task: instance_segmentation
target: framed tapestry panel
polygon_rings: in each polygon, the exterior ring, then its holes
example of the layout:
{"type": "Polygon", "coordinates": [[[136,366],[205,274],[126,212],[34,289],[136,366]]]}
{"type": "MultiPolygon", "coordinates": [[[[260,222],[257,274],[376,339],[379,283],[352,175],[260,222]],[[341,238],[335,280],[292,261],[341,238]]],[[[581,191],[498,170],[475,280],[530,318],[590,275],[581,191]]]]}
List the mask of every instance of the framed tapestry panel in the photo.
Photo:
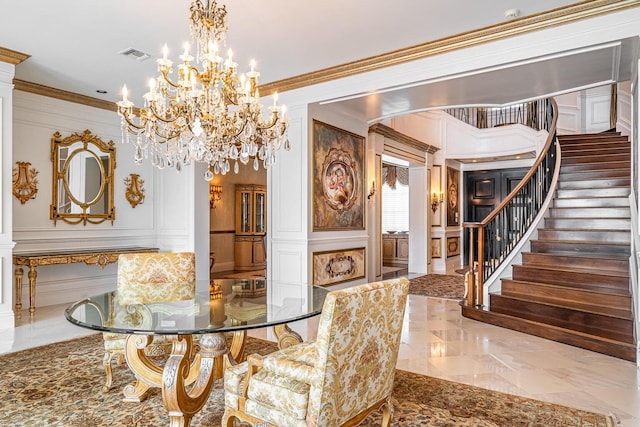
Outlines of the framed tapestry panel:
{"type": "Polygon", "coordinates": [[[459,170],[447,166],[447,182],[446,180],[447,188],[447,226],[458,226],[459,224],[459,170]]]}
{"type": "Polygon", "coordinates": [[[365,247],[360,248],[332,251],[314,252],[312,257],[313,271],[313,285],[330,285],[353,280],[365,277],[365,247]]]}
{"type": "Polygon", "coordinates": [[[313,180],[312,208],[313,216],[313,231],[350,230],[365,230],[364,197],[364,172],[365,138],[318,121],[313,120],[313,158],[312,162],[313,180]]]}
{"type": "Polygon", "coordinates": [[[451,257],[456,256],[460,254],[459,241],[459,237],[447,237],[447,257],[451,257]]]}
{"type": "Polygon", "coordinates": [[[431,254],[432,258],[441,258],[441,238],[432,238],[431,241],[431,254]]]}

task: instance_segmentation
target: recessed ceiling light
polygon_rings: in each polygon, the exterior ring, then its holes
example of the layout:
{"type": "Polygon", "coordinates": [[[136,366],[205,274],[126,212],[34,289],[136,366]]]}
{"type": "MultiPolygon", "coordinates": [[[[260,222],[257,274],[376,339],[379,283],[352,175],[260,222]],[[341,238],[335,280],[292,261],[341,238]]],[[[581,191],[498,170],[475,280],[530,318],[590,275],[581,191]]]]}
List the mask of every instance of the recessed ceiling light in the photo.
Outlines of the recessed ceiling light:
{"type": "Polygon", "coordinates": [[[509,19],[512,19],[517,17],[521,14],[520,13],[519,9],[509,9],[504,12],[504,16],[509,19]]]}

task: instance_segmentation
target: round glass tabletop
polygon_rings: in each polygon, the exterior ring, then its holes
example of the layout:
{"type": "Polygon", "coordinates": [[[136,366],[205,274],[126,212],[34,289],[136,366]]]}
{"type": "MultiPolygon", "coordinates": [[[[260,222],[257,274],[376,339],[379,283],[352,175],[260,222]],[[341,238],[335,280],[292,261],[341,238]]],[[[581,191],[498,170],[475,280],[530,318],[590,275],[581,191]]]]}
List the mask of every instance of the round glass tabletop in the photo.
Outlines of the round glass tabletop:
{"type": "Polygon", "coordinates": [[[193,298],[179,301],[167,301],[148,303],[134,303],[122,304],[119,300],[117,291],[96,295],[70,305],[65,311],[65,317],[72,323],[79,326],[100,331],[126,334],[165,335],[180,335],[201,334],[243,330],[279,325],[311,317],[320,314],[328,289],[316,286],[302,286],[291,284],[279,284],[262,279],[217,279],[209,281],[196,281],[193,298]]]}

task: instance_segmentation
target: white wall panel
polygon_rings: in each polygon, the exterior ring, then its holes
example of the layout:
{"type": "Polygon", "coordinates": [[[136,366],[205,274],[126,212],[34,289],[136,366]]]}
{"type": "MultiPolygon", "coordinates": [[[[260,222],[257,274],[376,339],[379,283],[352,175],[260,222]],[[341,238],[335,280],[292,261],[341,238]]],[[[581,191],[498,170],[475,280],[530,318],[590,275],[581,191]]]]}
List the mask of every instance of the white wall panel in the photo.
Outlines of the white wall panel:
{"type": "MultiPolygon", "coordinates": [[[[135,166],[133,159],[133,145],[121,143],[120,121],[115,112],[94,108],[16,90],[13,97],[13,137],[11,167],[18,161],[28,161],[38,172],[38,192],[36,198],[22,204],[12,196],[10,202],[13,213],[12,227],[16,253],[38,250],[52,250],[87,248],[97,249],[125,246],[156,246],[158,230],[154,208],[158,194],[164,194],[156,188],[157,177],[149,161],[135,166]],[[49,217],[52,194],[51,138],[57,130],[64,137],[87,129],[105,141],[113,140],[116,150],[116,164],[114,182],[115,221],[98,224],[69,224],[58,220],[55,225],[49,217]],[[139,174],[144,182],[145,201],[134,208],[126,201],[124,178],[133,173],[139,174]]],[[[101,292],[115,288],[115,265],[109,265],[103,270],[82,264],[37,267],[36,307],[73,301],[88,296],[87,292],[101,292]]],[[[163,218],[170,217],[173,229],[178,228],[182,242],[188,232],[182,224],[185,219],[171,210],[163,210],[163,218]]],[[[23,308],[28,308],[28,286],[27,271],[25,267],[23,282],[23,308]]],[[[188,190],[176,183],[180,190],[176,192],[187,198],[188,190]]],[[[185,203],[180,200],[173,209],[179,213],[185,203]]]]}

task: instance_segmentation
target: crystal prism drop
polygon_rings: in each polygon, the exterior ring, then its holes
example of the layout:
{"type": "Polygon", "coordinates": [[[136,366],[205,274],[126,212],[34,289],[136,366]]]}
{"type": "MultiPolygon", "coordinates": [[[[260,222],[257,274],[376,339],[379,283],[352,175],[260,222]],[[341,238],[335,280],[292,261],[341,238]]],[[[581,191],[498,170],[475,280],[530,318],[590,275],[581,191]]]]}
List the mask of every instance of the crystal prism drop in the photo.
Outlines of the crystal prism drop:
{"type": "Polygon", "coordinates": [[[258,171],[259,170],[259,166],[258,159],[256,156],[254,159],[253,167],[255,171],[258,171]]]}

